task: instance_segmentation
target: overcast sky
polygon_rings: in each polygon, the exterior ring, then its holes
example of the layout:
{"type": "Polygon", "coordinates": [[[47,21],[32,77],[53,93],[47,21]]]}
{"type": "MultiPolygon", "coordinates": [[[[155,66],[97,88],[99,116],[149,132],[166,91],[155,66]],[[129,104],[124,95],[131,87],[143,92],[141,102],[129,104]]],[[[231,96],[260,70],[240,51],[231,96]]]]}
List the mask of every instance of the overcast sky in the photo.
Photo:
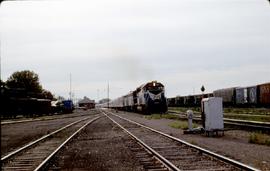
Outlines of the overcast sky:
{"type": "Polygon", "coordinates": [[[157,80],[165,84],[166,96],[187,95],[200,92],[200,87],[204,85],[208,93],[216,89],[237,86],[249,86],[270,81],[270,3],[266,0],[132,0],[120,0],[76,1],[60,0],[36,1],[10,1],[2,2],[0,8],[1,50],[1,79],[6,80],[14,71],[31,70],[39,74],[41,85],[46,89],[57,95],[68,97],[70,72],[72,76],[72,90],[76,98],[87,96],[92,99],[100,99],[107,96],[106,89],[109,81],[110,87],[110,97],[115,98],[125,94],[148,81],[157,80]]]}

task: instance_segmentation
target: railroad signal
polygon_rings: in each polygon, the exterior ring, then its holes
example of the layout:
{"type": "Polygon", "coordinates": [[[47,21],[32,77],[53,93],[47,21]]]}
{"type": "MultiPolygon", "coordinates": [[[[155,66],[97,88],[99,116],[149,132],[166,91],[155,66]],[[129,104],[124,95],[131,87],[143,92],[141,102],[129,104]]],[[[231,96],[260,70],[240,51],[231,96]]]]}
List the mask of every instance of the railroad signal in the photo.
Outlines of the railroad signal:
{"type": "Polygon", "coordinates": [[[203,93],[205,90],[205,89],[204,85],[202,85],[201,90],[203,93]]]}

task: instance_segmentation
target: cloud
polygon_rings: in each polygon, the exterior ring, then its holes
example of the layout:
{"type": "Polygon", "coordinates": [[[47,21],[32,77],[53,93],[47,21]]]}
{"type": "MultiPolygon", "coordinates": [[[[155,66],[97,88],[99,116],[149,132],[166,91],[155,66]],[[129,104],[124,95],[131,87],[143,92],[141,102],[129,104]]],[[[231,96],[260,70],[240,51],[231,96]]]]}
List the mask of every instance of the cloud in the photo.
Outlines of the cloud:
{"type": "Polygon", "coordinates": [[[164,82],[166,86],[167,94],[169,97],[179,95],[188,95],[193,94],[195,89],[195,94],[201,93],[200,88],[203,84],[206,88],[206,92],[212,92],[217,89],[232,87],[239,86],[250,86],[268,82],[270,81],[269,79],[265,77],[265,76],[270,74],[269,68],[269,64],[261,64],[259,65],[250,65],[240,66],[232,68],[226,69],[218,69],[212,70],[196,69],[184,72],[176,73],[172,74],[164,79],[164,82]]]}

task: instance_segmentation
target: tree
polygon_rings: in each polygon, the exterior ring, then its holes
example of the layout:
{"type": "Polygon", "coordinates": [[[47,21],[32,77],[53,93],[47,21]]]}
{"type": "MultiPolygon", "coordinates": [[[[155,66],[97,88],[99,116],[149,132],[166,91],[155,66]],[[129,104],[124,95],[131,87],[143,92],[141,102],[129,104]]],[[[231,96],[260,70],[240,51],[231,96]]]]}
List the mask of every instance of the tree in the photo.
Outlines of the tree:
{"type": "Polygon", "coordinates": [[[50,91],[43,89],[42,92],[42,98],[47,99],[53,100],[54,98],[54,97],[50,91]]]}
{"type": "Polygon", "coordinates": [[[1,78],[0,80],[0,85],[1,87],[5,85],[5,84],[4,80],[3,82],[1,78]]]}
{"type": "Polygon", "coordinates": [[[6,82],[7,87],[17,89],[23,89],[27,92],[30,92],[36,94],[42,93],[42,87],[39,82],[39,79],[38,74],[34,73],[33,71],[25,70],[23,71],[19,71],[15,72],[10,76],[6,82]]]}

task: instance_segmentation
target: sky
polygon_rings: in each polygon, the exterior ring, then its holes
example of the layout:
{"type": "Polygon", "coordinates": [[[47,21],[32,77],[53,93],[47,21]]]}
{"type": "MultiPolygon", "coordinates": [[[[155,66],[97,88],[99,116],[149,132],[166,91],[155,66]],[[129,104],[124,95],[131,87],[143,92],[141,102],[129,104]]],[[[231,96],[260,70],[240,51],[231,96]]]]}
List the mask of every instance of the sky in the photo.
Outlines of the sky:
{"type": "Polygon", "coordinates": [[[43,88],[48,90],[57,96],[69,97],[71,75],[72,90],[74,98],[82,98],[86,96],[92,99],[99,100],[107,97],[107,88],[109,83],[110,91],[110,98],[115,98],[126,94],[146,82],[156,80],[164,84],[167,97],[182,95],[198,94],[203,84],[207,93],[217,89],[239,86],[250,86],[270,81],[270,3],[266,0],[140,0],[103,0],[95,1],[79,0],[75,1],[65,0],[29,0],[27,1],[8,1],[2,2],[0,7],[1,77],[5,82],[14,71],[31,70],[38,74],[43,88]]]}

